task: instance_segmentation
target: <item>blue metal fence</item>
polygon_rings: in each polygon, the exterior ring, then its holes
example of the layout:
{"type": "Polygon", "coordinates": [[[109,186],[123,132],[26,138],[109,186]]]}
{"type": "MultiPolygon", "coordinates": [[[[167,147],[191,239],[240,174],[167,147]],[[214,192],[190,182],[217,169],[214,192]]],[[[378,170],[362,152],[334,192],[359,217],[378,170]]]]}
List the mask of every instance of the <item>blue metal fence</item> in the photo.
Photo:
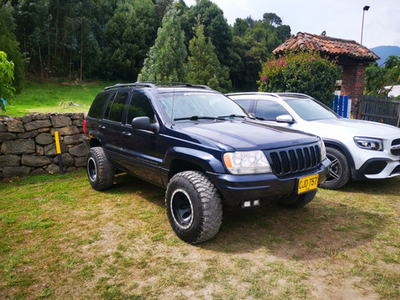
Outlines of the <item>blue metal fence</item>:
{"type": "Polygon", "coordinates": [[[351,100],[350,102],[348,96],[335,96],[335,97],[331,106],[332,111],[333,110],[339,115],[345,118],[350,118],[350,116],[351,100]]]}

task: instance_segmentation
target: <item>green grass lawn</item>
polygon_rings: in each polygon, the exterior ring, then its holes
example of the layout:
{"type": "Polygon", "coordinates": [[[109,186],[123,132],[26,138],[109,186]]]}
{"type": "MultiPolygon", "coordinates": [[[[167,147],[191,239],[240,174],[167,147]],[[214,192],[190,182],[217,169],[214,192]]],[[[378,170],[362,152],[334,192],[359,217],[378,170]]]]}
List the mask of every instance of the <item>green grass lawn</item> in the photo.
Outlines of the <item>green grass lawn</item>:
{"type": "Polygon", "coordinates": [[[224,210],[224,219],[220,232],[212,240],[197,246],[188,245],[177,238],[169,226],[164,206],[164,190],[125,174],[117,175],[112,189],[101,193],[91,189],[84,170],[59,175],[43,175],[21,179],[0,181],[0,299],[250,299],[311,299],[400,299],[400,178],[368,182],[352,182],[340,191],[319,190],[314,201],[299,210],[292,210],[273,205],[255,210],[224,210]]]}
{"type": "Polygon", "coordinates": [[[40,83],[32,80],[24,83],[23,91],[19,94],[8,103],[7,103],[5,115],[19,117],[29,113],[38,112],[42,113],[53,112],[59,113],[74,112],[87,112],[95,96],[107,86],[114,84],[115,83],[97,82],[69,83],[48,82],[40,83]]]}

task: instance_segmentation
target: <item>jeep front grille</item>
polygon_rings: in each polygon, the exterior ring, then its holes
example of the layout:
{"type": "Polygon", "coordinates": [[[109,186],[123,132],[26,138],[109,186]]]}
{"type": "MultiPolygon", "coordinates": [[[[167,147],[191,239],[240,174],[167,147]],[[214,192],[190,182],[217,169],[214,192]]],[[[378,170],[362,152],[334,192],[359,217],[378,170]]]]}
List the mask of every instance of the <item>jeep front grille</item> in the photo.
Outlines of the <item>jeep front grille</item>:
{"type": "Polygon", "coordinates": [[[315,168],[319,164],[321,160],[320,149],[318,145],[313,146],[294,148],[292,147],[266,153],[270,161],[273,172],[278,176],[283,176],[303,171],[309,170],[315,168]]]}

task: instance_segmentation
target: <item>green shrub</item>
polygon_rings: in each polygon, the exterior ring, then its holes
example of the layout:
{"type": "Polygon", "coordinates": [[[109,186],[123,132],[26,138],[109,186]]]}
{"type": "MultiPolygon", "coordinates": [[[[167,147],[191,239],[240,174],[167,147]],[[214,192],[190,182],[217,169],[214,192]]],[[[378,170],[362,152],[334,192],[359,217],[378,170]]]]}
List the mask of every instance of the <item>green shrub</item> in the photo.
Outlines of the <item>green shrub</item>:
{"type": "Polygon", "coordinates": [[[330,105],[332,101],[335,88],[335,83],[338,78],[339,74],[335,61],[331,61],[327,58],[322,58],[318,52],[295,52],[291,51],[277,58],[271,58],[262,64],[262,70],[260,74],[260,80],[257,82],[259,86],[259,91],[270,92],[295,92],[307,94],[319,100],[328,105],[330,105]]]}
{"type": "Polygon", "coordinates": [[[4,98],[6,99],[14,95],[15,91],[14,86],[13,88],[12,84],[14,77],[14,63],[10,61],[7,60],[7,56],[5,52],[0,51],[0,99],[1,97],[0,104],[0,108],[4,111],[5,111],[5,107],[6,105],[4,98]]]}

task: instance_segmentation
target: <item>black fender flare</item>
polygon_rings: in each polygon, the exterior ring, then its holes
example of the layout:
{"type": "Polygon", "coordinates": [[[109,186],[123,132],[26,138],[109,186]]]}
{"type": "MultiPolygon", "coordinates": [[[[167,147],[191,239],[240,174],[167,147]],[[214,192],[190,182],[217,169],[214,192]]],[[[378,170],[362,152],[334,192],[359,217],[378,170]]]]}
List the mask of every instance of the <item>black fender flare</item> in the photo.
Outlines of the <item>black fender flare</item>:
{"type": "Polygon", "coordinates": [[[226,171],[225,167],[222,161],[222,152],[216,150],[214,154],[211,151],[207,152],[202,150],[177,146],[179,147],[173,147],[168,150],[165,155],[166,155],[165,159],[164,159],[166,166],[171,166],[172,162],[177,159],[185,161],[189,163],[197,165],[206,172],[219,173],[225,173],[226,171]]]}

